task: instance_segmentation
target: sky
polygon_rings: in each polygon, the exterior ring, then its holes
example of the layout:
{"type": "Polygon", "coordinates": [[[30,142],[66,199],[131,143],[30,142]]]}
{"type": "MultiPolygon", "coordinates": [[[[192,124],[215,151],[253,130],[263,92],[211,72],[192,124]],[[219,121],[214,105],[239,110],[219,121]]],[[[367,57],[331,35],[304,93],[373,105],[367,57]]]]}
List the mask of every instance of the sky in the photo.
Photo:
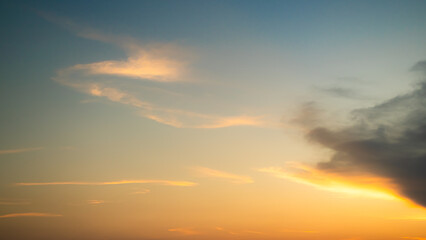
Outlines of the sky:
{"type": "Polygon", "coordinates": [[[2,1],[0,9],[0,49],[0,234],[3,239],[149,240],[371,240],[426,239],[426,1],[139,1],[78,1],[2,1]]]}

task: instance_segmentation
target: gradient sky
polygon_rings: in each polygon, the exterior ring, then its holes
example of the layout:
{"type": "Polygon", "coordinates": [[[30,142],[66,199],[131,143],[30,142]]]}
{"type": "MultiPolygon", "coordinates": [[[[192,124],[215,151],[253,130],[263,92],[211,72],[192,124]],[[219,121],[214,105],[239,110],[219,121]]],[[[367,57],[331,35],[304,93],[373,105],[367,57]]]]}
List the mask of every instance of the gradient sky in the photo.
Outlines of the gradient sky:
{"type": "Polygon", "coordinates": [[[0,60],[0,234],[3,239],[160,240],[190,239],[199,240],[371,240],[426,240],[426,1],[184,1],[1,1],[0,6],[1,55],[0,60]]]}

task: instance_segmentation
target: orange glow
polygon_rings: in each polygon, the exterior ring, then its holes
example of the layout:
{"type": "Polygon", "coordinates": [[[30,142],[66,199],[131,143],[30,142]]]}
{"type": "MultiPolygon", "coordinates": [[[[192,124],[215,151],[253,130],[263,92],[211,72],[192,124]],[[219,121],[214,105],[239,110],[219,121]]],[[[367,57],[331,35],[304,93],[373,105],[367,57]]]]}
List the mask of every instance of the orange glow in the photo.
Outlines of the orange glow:
{"type": "Polygon", "coordinates": [[[197,167],[194,169],[203,175],[203,176],[217,178],[225,179],[229,180],[234,183],[240,184],[243,183],[252,183],[254,182],[251,178],[246,176],[242,176],[226,172],[216,170],[208,168],[202,167],[197,167]]]}
{"type": "Polygon", "coordinates": [[[259,120],[259,117],[242,116],[238,116],[236,117],[225,117],[216,119],[215,123],[209,124],[201,125],[195,128],[207,128],[205,129],[212,128],[220,128],[234,126],[263,126],[266,124],[259,120]]]}
{"type": "Polygon", "coordinates": [[[223,232],[230,235],[265,235],[265,233],[257,231],[249,230],[237,231],[233,231],[225,229],[221,227],[216,227],[215,229],[218,231],[223,232]]]}
{"type": "Polygon", "coordinates": [[[173,229],[168,229],[169,232],[174,232],[184,235],[196,235],[200,234],[200,233],[189,228],[175,228],[173,229]]]}
{"type": "Polygon", "coordinates": [[[395,200],[393,199],[407,200],[397,194],[397,187],[389,180],[385,178],[363,174],[350,175],[342,176],[335,173],[322,171],[312,167],[298,163],[290,162],[286,168],[274,167],[258,169],[259,171],[267,173],[279,178],[283,178],[315,187],[322,190],[360,196],[364,196],[378,198],[395,200]]]}
{"type": "Polygon", "coordinates": [[[88,200],[88,202],[87,200],[88,204],[92,205],[96,205],[105,203],[105,201],[101,200],[88,200]]]}
{"type": "Polygon", "coordinates": [[[286,230],[282,230],[282,232],[289,233],[319,233],[318,231],[306,230],[296,230],[284,229],[286,230]]]}
{"type": "Polygon", "coordinates": [[[89,73],[93,74],[114,75],[134,78],[147,79],[157,79],[161,80],[167,78],[176,78],[179,73],[180,64],[169,60],[157,59],[150,59],[143,56],[139,56],[134,58],[130,58],[126,61],[107,61],[88,64],[82,65],[78,65],[74,66],[75,69],[80,70],[84,69],[89,71],[89,73]]]}

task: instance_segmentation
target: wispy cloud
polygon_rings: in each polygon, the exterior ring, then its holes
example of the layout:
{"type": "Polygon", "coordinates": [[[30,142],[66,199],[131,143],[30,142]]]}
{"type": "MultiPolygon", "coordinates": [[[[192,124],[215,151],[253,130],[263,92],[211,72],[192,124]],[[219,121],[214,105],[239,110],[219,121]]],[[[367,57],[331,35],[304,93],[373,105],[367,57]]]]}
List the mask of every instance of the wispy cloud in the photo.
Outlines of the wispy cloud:
{"type": "Polygon", "coordinates": [[[105,203],[105,201],[103,200],[89,200],[86,202],[90,205],[97,205],[105,203]]]}
{"type": "Polygon", "coordinates": [[[139,189],[136,191],[132,192],[132,194],[146,194],[152,191],[149,189],[139,189]]]}
{"type": "Polygon", "coordinates": [[[193,112],[174,109],[151,108],[150,112],[145,110],[141,111],[141,115],[152,120],[171,126],[178,128],[192,128],[209,129],[229,127],[236,126],[255,126],[259,127],[266,126],[265,122],[262,119],[262,117],[244,116],[240,116],[228,117],[197,113],[193,112]]]}
{"type": "Polygon", "coordinates": [[[238,235],[238,233],[236,232],[227,230],[222,227],[216,227],[215,229],[218,231],[224,232],[231,235],[238,235]]]}
{"type": "Polygon", "coordinates": [[[32,148],[28,148],[12,149],[8,149],[0,150],[0,155],[7,154],[12,154],[25,152],[36,151],[43,149],[42,147],[36,147],[32,148]]]}
{"type": "Polygon", "coordinates": [[[144,44],[133,38],[126,36],[118,36],[109,34],[105,34],[89,27],[77,24],[70,19],[39,11],[39,15],[49,21],[59,25],[71,31],[80,37],[115,45],[123,49],[127,56],[126,60],[110,60],[97,62],[86,64],[78,64],[66,69],[72,72],[78,71],[82,71],[86,74],[93,75],[112,75],[152,81],[177,81],[180,74],[186,65],[182,58],[183,53],[180,48],[172,44],[144,44]]]}
{"type": "Polygon", "coordinates": [[[31,203],[31,202],[23,200],[7,199],[0,199],[0,205],[27,205],[31,203]]]}
{"type": "Polygon", "coordinates": [[[281,232],[290,233],[309,233],[307,234],[311,233],[311,234],[315,233],[319,233],[319,231],[307,230],[299,230],[289,229],[280,230],[283,231],[281,232]]]}
{"type": "Polygon", "coordinates": [[[197,185],[197,183],[186,181],[181,181],[159,180],[151,180],[147,179],[149,180],[121,180],[117,181],[97,182],[77,182],[73,181],[67,182],[29,182],[17,183],[14,185],[21,186],[39,186],[60,185],[87,185],[92,186],[107,185],[112,185],[133,184],[156,184],[172,186],[193,186],[197,185]]]}
{"type": "Polygon", "coordinates": [[[255,231],[251,230],[233,231],[226,229],[222,227],[216,227],[215,229],[218,231],[224,232],[224,233],[232,235],[267,235],[263,232],[255,231]]]}
{"type": "Polygon", "coordinates": [[[0,215],[0,218],[8,218],[25,217],[60,217],[63,215],[57,214],[45,213],[33,212],[30,212],[26,213],[14,213],[10,214],[0,215]]]}
{"type": "Polygon", "coordinates": [[[196,235],[201,234],[200,232],[196,231],[191,228],[171,228],[173,229],[168,229],[169,232],[174,232],[184,235],[188,236],[192,235],[196,235]]]}
{"type": "Polygon", "coordinates": [[[107,98],[110,101],[130,106],[136,109],[140,116],[153,120],[160,123],[179,128],[205,128],[207,129],[237,126],[252,126],[263,127],[267,125],[262,116],[249,116],[245,115],[235,116],[222,116],[211,114],[204,114],[185,110],[163,107],[157,105],[150,102],[141,100],[133,93],[112,86],[108,83],[97,81],[85,81],[70,79],[68,76],[74,74],[72,69],[67,69],[60,71],[55,79],[65,85],[69,86],[92,96],[107,98]]]}
{"type": "Polygon", "coordinates": [[[148,52],[140,50],[138,53],[124,61],[118,61],[112,60],[86,64],[77,64],[68,70],[81,71],[86,71],[86,73],[94,75],[114,75],[145,80],[168,81],[172,81],[172,79],[176,79],[179,74],[180,64],[171,60],[165,59],[157,58],[148,52]]]}
{"type": "Polygon", "coordinates": [[[344,87],[330,87],[328,88],[316,88],[317,90],[321,92],[329,95],[334,97],[351,99],[356,100],[363,100],[370,99],[367,97],[362,95],[357,91],[355,89],[344,87]]]}
{"type": "Polygon", "coordinates": [[[77,64],[61,71],[63,75],[68,74],[68,76],[73,74],[88,75],[108,75],[140,80],[149,81],[167,82],[184,81],[180,77],[184,71],[186,63],[183,60],[179,59],[179,48],[171,44],[158,44],[144,45],[131,38],[123,39],[116,44],[126,52],[127,56],[127,60],[110,60],[97,62],[86,64],[77,64]]]}
{"type": "Polygon", "coordinates": [[[265,122],[262,119],[262,117],[245,116],[225,117],[219,117],[209,116],[210,119],[212,119],[211,123],[199,125],[195,127],[198,128],[221,128],[235,126],[266,126],[265,122]]]}
{"type": "Polygon", "coordinates": [[[213,169],[204,167],[195,167],[194,169],[203,176],[208,177],[223,179],[230,181],[233,183],[241,184],[248,183],[252,183],[254,182],[251,178],[247,176],[243,176],[230,173],[213,169]]]}
{"type": "Polygon", "coordinates": [[[296,126],[303,131],[307,131],[305,130],[316,126],[321,123],[322,118],[321,113],[321,111],[316,103],[311,101],[312,102],[306,102],[300,106],[300,107],[295,115],[296,116],[291,119],[290,120],[291,126],[285,126],[287,127],[296,126]]]}
{"type": "MultiPolygon", "coordinates": [[[[130,37],[105,34],[91,28],[79,25],[68,19],[59,17],[46,13],[39,13],[46,19],[70,30],[80,37],[111,44],[120,48],[126,55],[125,60],[108,60],[84,64],[77,64],[58,71],[53,79],[59,83],[92,96],[105,98],[110,101],[134,107],[141,116],[163,124],[179,128],[219,128],[237,126],[253,126],[262,127],[267,126],[261,117],[241,115],[231,116],[225,116],[195,112],[174,107],[164,107],[164,103],[157,105],[158,99],[154,101],[147,100],[146,94],[141,94],[135,90],[135,86],[139,89],[148,82],[161,82],[163,87],[173,82],[179,82],[187,84],[192,84],[187,75],[192,57],[192,53],[186,48],[175,44],[155,43],[147,44],[130,37]]],[[[158,93],[170,95],[171,91],[157,87],[143,86],[145,92],[154,89],[158,93]]]]}
{"type": "Polygon", "coordinates": [[[357,174],[342,176],[338,174],[328,173],[318,170],[314,167],[311,166],[293,162],[289,162],[286,167],[271,167],[258,169],[261,172],[267,173],[275,177],[286,179],[311,186],[321,190],[352,195],[378,198],[383,199],[399,199],[396,194],[394,189],[395,187],[389,179],[378,177],[373,175],[357,174]]]}

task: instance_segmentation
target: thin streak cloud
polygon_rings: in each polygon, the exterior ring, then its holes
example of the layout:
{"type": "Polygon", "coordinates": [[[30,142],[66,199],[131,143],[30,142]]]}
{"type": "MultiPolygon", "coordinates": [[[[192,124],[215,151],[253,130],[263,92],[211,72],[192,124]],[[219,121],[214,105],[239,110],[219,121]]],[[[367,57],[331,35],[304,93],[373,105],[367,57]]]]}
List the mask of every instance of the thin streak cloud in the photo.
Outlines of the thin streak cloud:
{"type": "Polygon", "coordinates": [[[196,231],[191,228],[171,228],[173,229],[168,229],[169,232],[175,232],[186,236],[197,235],[201,233],[197,231],[196,231]]]}
{"type": "Polygon", "coordinates": [[[8,218],[25,217],[60,217],[63,215],[57,214],[45,213],[33,212],[30,212],[26,213],[14,213],[10,214],[0,215],[0,218],[8,218]]]}
{"type": "Polygon", "coordinates": [[[310,234],[319,233],[319,231],[307,230],[295,230],[289,229],[285,229],[283,230],[282,231],[282,232],[289,233],[306,233],[310,234]]]}
{"type": "Polygon", "coordinates": [[[311,186],[321,190],[357,196],[368,197],[392,200],[400,199],[396,193],[395,187],[390,180],[376,176],[364,174],[356,175],[340,176],[339,174],[327,173],[318,170],[314,167],[297,163],[290,162],[285,168],[277,167],[262,168],[258,170],[261,172],[267,173],[275,177],[289,180],[311,186]]]}
{"type": "Polygon", "coordinates": [[[38,151],[44,148],[40,147],[35,147],[33,148],[26,148],[14,149],[10,149],[0,150],[0,155],[8,154],[12,154],[25,152],[38,151]]]}
{"type": "Polygon", "coordinates": [[[227,180],[233,183],[241,184],[252,183],[254,182],[251,178],[247,176],[243,176],[230,173],[213,169],[204,167],[196,167],[195,170],[203,176],[207,177],[223,179],[227,180]]]}
{"type": "Polygon", "coordinates": [[[20,200],[0,200],[0,205],[27,205],[31,203],[32,202],[20,200]]]}
{"type": "Polygon", "coordinates": [[[31,182],[17,183],[14,185],[21,186],[41,186],[62,185],[86,185],[90,186],[111,185],[136,184],[157,184],[171,186],[193,186],[197,185],[197,183],[186,181],[180,181],[158,180],[120,180],[120,181],[98,182],[76,182],[72,181],[68,182],[31,182]]]}
{"type": "Polygon", "coordinates": [[[151,192],[151,190],[149,189],[140,189],[131,193],[132,194],[147,194],[151,192]]]}
{"type": "Polygon", "coordinates": [[[241,116],[227,117],[211,115],[179,110],[169,109],[156,109],[156,111],[142,111],[141,115],[152,120],[171,126],[178,128],[188,128],[211,129],[228,127],[237,126],[248,126],[263,127],[267,125],[262,121],[261,117],[245,116],[241,116]],[[153,114],[153,112],[157,112],[153,114]]]}
{"type": "Polygon", "coordinates": [[[105,201],[103,200],[89,200],[86,202],[90,205],[97,205],[105,203],[105,201]]]}
{"type": "Polygon", "coordinates": [[[226,229],[222,227],[216,227],[215,229],[218,231],[223,232],[230,235],[246,236],[249,235],[267,235],[263,232],[262,232],[250,230],[235,231],[233,231],[226,229]]]}

